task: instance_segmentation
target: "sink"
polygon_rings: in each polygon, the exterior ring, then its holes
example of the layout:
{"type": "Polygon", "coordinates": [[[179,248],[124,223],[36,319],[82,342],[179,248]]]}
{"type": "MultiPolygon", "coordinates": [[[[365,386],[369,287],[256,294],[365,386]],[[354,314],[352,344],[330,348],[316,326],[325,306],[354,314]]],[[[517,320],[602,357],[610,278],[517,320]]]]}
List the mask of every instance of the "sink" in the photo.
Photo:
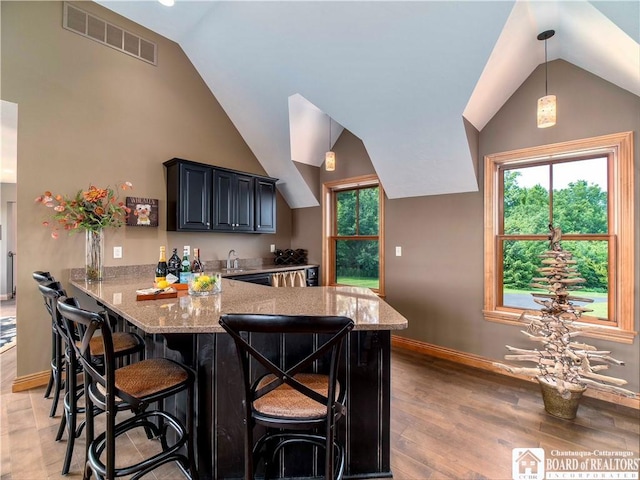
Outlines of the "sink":
{"type": "Polygon", "coordinates": [[[221,272],[226,273],[235,273],[244,272],[245,270],[246,269],[238,268],[223,268],[222,267],[221,272]]]}

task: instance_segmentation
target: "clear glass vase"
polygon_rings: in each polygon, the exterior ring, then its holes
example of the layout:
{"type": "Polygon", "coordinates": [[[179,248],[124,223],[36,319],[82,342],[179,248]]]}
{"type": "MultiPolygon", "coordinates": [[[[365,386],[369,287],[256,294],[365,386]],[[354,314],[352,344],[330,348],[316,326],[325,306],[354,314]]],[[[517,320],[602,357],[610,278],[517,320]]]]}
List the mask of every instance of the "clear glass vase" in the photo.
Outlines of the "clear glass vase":
{"type": "Polygon", "coordinates": [[[208,274],[203,273],[197,276],[192,276],[188,283],[188,291],[189,295],[198,296],[206,296],[215,294],[221,292],[221,275],[218,271],[214,273],[208,274]]]}
{"type": "Polygon", "coordinates": [[[99,282],[103,280],[104,272],[104,234],[102,229],[94,231],[90,230],[86,230],[86,251],[85,266],[86,280],[89,282],[99,282]]]}

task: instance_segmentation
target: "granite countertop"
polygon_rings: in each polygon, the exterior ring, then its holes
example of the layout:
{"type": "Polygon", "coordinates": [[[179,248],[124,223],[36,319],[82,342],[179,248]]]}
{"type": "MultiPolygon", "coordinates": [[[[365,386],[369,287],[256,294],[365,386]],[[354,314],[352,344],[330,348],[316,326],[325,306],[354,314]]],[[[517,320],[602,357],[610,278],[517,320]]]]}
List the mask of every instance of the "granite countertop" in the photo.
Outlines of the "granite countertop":
{"type": "MultiPolygon", "coordinates": [[[[180,291],[178,298],[136,301],[136,289],[152,287],[147,276],[110,277],[99,283],[88,283],[83,280],[71,280],[71,285],[148,333],[224,333],[218,322],[220,315],[228,313],[258,313],[271,314],[334,315],[347,316],[355,321],[355,330],[399,330],[407,327],[407,320],[393,308],[368,289],[359,287],[300,287],[276,288],[222,278],[222,293],[204,297],[189,296],[186,291],[180,291]]],[[[257,273],[253,270],[246,273],[257,273]]]]}

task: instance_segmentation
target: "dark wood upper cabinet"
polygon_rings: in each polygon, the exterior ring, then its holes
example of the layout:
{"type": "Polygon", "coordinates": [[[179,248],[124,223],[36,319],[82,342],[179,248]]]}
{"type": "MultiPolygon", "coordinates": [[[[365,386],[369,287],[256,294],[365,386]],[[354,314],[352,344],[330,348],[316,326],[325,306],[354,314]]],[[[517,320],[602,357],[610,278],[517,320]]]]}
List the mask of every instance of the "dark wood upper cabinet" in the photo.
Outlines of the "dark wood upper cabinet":
{"type": "Polygon", "coordinates": [[[254,178],[250,175],[223,170],[214,169],[214,214],[213,231],[221,231],[250,232],[254,231],[254,178]]]}
{"type": "Polygon", "coordinates": [[[164,163],[167,170],[167,231],[205,231],[259,233],[276,233],[276,179],[254,175],[247,173],[175,158],[164,163]]]}
{"type": "Polygon", "coordinates": [[[213,170],[209,167],[188,163],[176,162],[167,166],[167,230],[174,231],[182,230],[205,231],[212,229],[212,188],[213,170]]]}
{"type": "Polygon", "coordinates": [[[276,233],[276,182],[270,179],[256,178],[255,181],[255,228],[258,233],[276,233]]]}

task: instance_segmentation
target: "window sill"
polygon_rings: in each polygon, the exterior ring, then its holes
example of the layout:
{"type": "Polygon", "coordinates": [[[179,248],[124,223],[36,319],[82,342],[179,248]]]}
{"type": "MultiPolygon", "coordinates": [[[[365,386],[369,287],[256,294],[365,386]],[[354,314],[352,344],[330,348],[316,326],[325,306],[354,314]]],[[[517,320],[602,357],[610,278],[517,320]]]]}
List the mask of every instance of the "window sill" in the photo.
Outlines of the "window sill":
{"type": "MultiPolygon", "coordinates": [[[[617,327],[597,326],[578,322],[577,325],[588,326],[592,327],[598,331],[585,332],[581,336],[592,338],[600,339],[619,343],[632,344],[638,332],[633,331],[623,330],[617,327]]],[[[484,319],[488,321],[522,327],[527,323],[519,322],[520,312],[496,310],[489,311],[483,310],[484,319]]]]}

